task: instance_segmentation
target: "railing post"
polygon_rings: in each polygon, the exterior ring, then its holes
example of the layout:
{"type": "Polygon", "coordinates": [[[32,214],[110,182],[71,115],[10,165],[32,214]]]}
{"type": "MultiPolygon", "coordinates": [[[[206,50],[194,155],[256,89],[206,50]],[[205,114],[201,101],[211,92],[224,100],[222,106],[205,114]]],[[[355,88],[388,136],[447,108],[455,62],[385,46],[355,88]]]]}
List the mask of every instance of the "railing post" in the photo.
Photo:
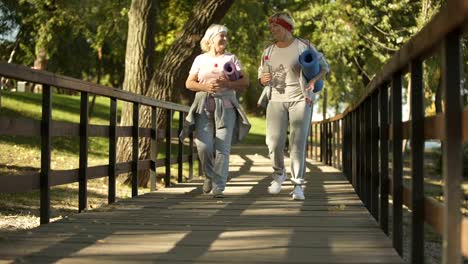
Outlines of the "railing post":
{"type": "Polygon", "coordinates": [[[194,160],[193,158],[194,144],[194,136],[192,131],[189,136],[189,154],[188,158],[189,168],[189,179],[193,179],[194,160]]]}
{"type": "Polygon", "coordinates": [[[359,139],[359,143],[358,150],[359,148],[358,161],[359,159],[358,166],[358,177],[357,181],[359,186],[359,197],[360,197],[362,201],[364,197],[364,185],[363,181],[364,177],[364,164],[365,160],[364,155],[365,147],[364,143],[365,137],[363,137],[364,133],[364,107],[362,103],[359,109],[359,136],[358,134],[359,139]]]}
{"type": "Polygon", "coordinates": [[[314,124],[310,123],[309,128],[309,133],[308,138],[309,138],[307,146],[308,146],[307,157],[310,159],[314,158],[313,157],[313,125],[314,124]]]}
{"type": "Polygon", "coordinates": [[[41,162],[40,185],[40,224],[45,224],[49,223],[50,219],[50,197],[49,178],[51,170],[51,134],[52,112],[52,93],[50,85],[44,85],[42,93],[42,109],[41,132],[41,162]]]}
{"type": "Polygon", "coordinates": [[[352,113],[352,153],[351,157],[352,165],[352,184],[356,192],[357,192],[358,188],[357,183],[357,168],[358,142],[357,137],[358,127],[357,122],[358,124],[358,116],[357,114],[358,112],[356,108],[352,113]]]}
{"type": "Polygon", "coordinates": [[[411,161],[412,183],[412,222],[411,226],[412,230],[411,239],[411,263],[424,263],[424,177],[423,170],[424,148],[424,109],[423,80],[423,70],[421,60],[415,58],[410,65],[411,77],[411,93],[410,98],[411,120],[411,161]]]}
{"type": "Polygon", "coordinates": [[[81,92],[80,121],[80,130],[79,165],[79,213],[87,209],[87,181],[88,153],[88,137],[89,109],[89,96],[88,92],[81,92]]]}
{"type": "Polygon", "coordinates": [[[378,143],[379,138],[378,133],[378,93],[376,92],[372,95],[371,118],[371,164],[371,212],[374,218],[377,220],[379,219],[379,208],[378,204],[379,190],[379,147],[378,143]]]}
{"type": "Polygon", "coordinates": [[[327,152],[327,165],[329,166],[333,165],[331,164],[332,148],[331,144],[332,142],[332,132],[331,128],[332,122],[330,121],[331,122],[327,122],[326,127],[327,139],[326,143],[327,142],[326,148],[327,152]]]}
{"type": "Polygon", "coordinates": [[[165,172],[165,186],[170,188],[171,184],[171,149],[172,129],[172,125],[171,127],[172,119],[172,110],[167,108],[166,113],[166,124],[165,135],[166,145],[165,172]]]}
{"type": "Polygon", "coordinates": [[[402,241],[403,228],[402,223],[402,155],[402,72],[396,72],[392,79],[391,95],[392,111],[392,148],[393,162],[392,167],[393,177],[393,188],[392,192],[393,204],[393,227],[392,231],[393,237],[393,245],[400,256],[403,254],[402,241]]]}
{"type": "Polygon", "coordinates": [[[343,138],[344,134],[343,131],[344,119],[340,119],[342,120],[337,121],[337,154],[336,152],[337,158],[337,168],[343,170],[344,166],[343,165],[343,161],[342,156],[344,144],[343,138]]]}
{"type": "Polygon", "coordinates": [[[319,160],[319,156],[317,155],[319,155],[318,148],[319,150],[318,141],[318,131],[319,129],[318,124],[315,124],[314,127],[314,149],[315,159],[316,161],[319,160]]]}
{"type": "Polygon", "coordinates": [[[349,139],[348,128],[349,113],[343,118],[341,127],[342,135],[342,149],[341,153],[342,161],[342,169],[347,179],[349,180],[349,169],[347,161],[349,155],[348,151],[350,151],[348,144],[349,139]]]}
{"type": "Polygon", "coordinates": [[[132,159],[133,157],[132,166],[132,197],[138,196],[138,177],[139,155],[139,103],[133,103],[133,115],[132,138],[132,159]]]}
{"type": "Polygon", "coordinates": [[[445,114],[444,118],[445,126],[445,137],[443,155],[444,195],[444,204],[445,202],[443,217],[444,221],[443,234],[443,264],[452,264],[461,263],[462,259],[461,254],[461,215],[460,211],[462,198],[462,193],[461,189],[463,170],[462,110],[461,95],[461,72],[462,66],[461,61],[462,57],[460,49],[460,30],[458,29],[447,35],[443,43],[442,54],[442,88],[445,95],[445,114]]]}
{"type": "MultiPolygon", "coordinates": [[[[183,151],[184,143],[179,137],[178,144],[178,183],[181,183],[183,180],[183,151]]],[[[178,136],[182,132],[184,120],[185,116],[183,111],[180,111],[179,114],[179,121],[178,136]]]]}
{"type": "Polygon", "coordinates": [[[319,161],[322,162],[323,162],[323,157],[324,153],[323,146],[323,136],[324,138],[323,131],[323,123],[319,123],[319,133],[320,139],[319,143],[320,147],[320,152],[319,150],[320,157],[319,161]]]}
{"type": "Polygon", "coordinates": [[[365,170],[364,177],[364,190],[365,194],[364,197],[366,206],[370,212],[371,210],[371,149],[371,141],[372,143],[371,134],[371,106],[372,100],[370,95],[366,100],[364,104],[364,113],[365,117],[364,120],[365,149],[365,157],[364,164],[365,162],[364,172],[365,170]]]}
{"type": "Polygon", "coordinates": [[[388,88],[385,84],[380,90],[379,98],[380,100],[380,161],[380,214],[379,218],[380,222],[380,226],[384,233],[388,235],[388,196],[389,190],[388,167],[388,102],[388,88]]]}
{"type": "Polygon", "coordinates": [[[352,160],[353,156],[353,151],[354,145],[353,137],[354,133],[353,128],[354,121],[353,123],[354,112],[349,112],[351,113],[348,113],[347,129],[348,139],[347,138],[348,144],[347,158],[348,166],[348,173],[349,181],[352,182],[353,168],[353,164],[352,160]]]}
{"type": "Polygon", "coordinates": [[[110,110],[109,133],[109,170],[108,175],[109,173],[108,182],[108,203],[114,203],[116,196],[116,167],[117,159],[116,160],[117,149],[117,102],[116,98],[112,97],[110,99],[110,110]]]}
{"type": "Polygon", "coordinates": [[[332,166],[336,168],[338,168],[337,163],[337,152],[338,154],[337,147],[337,136],[338,138],[337,131],[337,127],[338,121],[334,121],[332,124],[332,162],[332,166]]]}
{"type": "Polygon", "coordinates": [[[151,106],[151,142],[150,147],[151,149],[150,154],[151,158],[150,179],[150,191],[156,191],[157,187],[157,179],[156,166],[158,153],[157,146],[158,135],[157,120],[157,110],[155,106],[151,106]]]}

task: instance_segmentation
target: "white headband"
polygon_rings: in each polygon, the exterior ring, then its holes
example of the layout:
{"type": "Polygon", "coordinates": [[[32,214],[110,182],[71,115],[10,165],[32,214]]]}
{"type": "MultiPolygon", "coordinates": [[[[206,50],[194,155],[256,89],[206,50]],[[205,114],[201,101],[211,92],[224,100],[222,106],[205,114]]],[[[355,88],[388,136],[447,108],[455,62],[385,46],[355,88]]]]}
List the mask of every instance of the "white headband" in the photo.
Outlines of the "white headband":
{"type": "Polygon", "coordinates": [[[210,40],[212,39],[218,34],[222,32],[228,33],[227,32],[228,30],[226,26],[222,25],[214,24],[212,24],[207,30],[205,34],[202,39],[206,40],[210,40]]]}

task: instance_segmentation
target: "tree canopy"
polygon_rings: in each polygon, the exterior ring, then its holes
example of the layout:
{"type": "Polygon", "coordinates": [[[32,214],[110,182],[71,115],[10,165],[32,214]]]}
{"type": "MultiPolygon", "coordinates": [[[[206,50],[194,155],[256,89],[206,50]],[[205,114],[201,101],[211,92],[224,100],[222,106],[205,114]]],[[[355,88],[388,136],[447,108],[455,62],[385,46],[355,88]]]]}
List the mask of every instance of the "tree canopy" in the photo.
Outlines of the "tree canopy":
{"type": "MultiPolygon", "coordinates": [[[[236,0],[221,22],[229,28],[230,50],[239,56],[251,81],[251,88],[239,97],[249,112],[258,112],[255,103],[260,90],[257,86],[256,74],[262,49],[271,41],[267,25],[267,17],[277,10],[289,10],[296,21],[295,35],[309,40],[328,58],[332,71],[326,82],[328,94],[328,105],[338,113],[361,96],[367,84],[391,55],[429,20],[445,2],[444,0],[377,0],[355,1],[348,0],[320,1],[297,0],[293,1],[275,0],[260,1],[236,0]]],[[[128,13],[130,9],[131,0],[106,1],[102,0],[5,0],[0,3],[0,59],[32,67],[38,59],[46,60],[46,70],[119,88],[123,87],[127,35],[132,29],[128,27],[128,13]]],[[[166,54],[183,31],[186,25],[193,8],[200,1],[194,0],[176,0],[172,1],[155,1],[156,7],[154,38],[154,67],[161,64],[166,54]]],[[[434,96],[438,83],[437,74],[427,79],[428,97],[434,96]]],[[[437,73],[437,62],[425,64],[437,73]]],[[[172,98],[178,102],[181,98],[172,98]]]]}

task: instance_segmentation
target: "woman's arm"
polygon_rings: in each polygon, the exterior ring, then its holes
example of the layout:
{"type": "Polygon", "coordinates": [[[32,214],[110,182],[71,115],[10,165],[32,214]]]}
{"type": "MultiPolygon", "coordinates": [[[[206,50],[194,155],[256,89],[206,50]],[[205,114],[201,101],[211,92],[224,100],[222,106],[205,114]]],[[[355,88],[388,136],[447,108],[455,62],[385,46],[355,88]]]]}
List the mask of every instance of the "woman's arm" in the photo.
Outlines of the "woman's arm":
{"type": "Polygon", "coordinates": [[[243,71],[240,71],[239,74],[240,76],[244,76],[243,77],[235,81],[227,81],[226,83],[228,88],[237,91],[241,92],[245,89],[249,87],[250,83],[248,78],[243,71]]]}
{"type": "Polygon", "coordinates": [[[215,93],[217,89],[213,83],[207,83],[203,84],[199,82],[198,83],[198,78],[196,74],[189,74],[185,84],[187,89],[191,90],[196,92],[201,91],[212,93],[215,93]]]}

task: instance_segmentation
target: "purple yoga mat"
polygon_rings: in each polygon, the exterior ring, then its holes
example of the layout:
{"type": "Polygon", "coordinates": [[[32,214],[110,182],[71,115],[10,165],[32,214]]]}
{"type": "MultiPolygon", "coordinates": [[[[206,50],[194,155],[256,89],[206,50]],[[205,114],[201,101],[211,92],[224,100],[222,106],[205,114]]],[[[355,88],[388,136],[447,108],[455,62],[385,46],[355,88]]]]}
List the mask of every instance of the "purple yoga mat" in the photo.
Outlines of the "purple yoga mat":
{"type": "Polygon", "coordinates": [[[232,81],[238,80],[240,77],[240,75],[236,68],[235,64],[231,61],[227,61],[229,62],[226,62],[223,68],[224,72],[226,78],[232,81]]]}

